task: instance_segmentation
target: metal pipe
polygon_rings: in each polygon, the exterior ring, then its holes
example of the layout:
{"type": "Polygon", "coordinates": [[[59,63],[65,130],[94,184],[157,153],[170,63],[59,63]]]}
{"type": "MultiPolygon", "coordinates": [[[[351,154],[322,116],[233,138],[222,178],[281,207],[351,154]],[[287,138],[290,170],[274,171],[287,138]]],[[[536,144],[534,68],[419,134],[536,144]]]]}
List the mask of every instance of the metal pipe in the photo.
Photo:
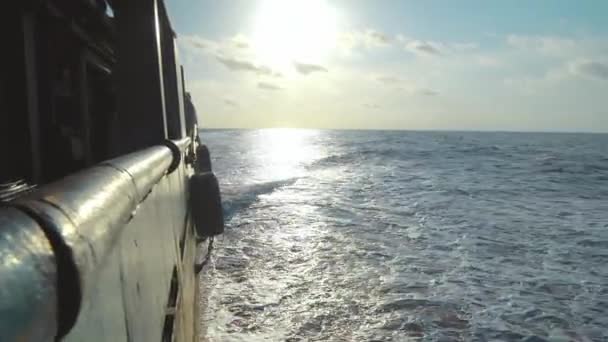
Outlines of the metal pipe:
{"type": "Polygon", "coordinates": [[[57,307],[57,296],[56,287],[57,279],[56,264],[52,247],[39,224],[32,218],[15,208],[5,207],[0,209],[0,318],[0,341],[52,341],[56,335],[57,329],[56,313],[57,307]]]}
{"type": "Polygon", "coordinates": [[[91,292],[96,279],[96,271],[102,267],[107,257],[119,238],[123,229],[136,213],[138,206],[166,174],[174,162],[176,157],[168,146],[156,146],[102,163],[54,183],[42,187],[36,191],[16,201],[15,205],[39,223],[51,242],[57,258],[67,259],[60,279],[64,279],[64,286],[73,290],[61,292],[58,288],[58,297],[59,336],[67,334],[76,321],[82,300],[91,292]]]}

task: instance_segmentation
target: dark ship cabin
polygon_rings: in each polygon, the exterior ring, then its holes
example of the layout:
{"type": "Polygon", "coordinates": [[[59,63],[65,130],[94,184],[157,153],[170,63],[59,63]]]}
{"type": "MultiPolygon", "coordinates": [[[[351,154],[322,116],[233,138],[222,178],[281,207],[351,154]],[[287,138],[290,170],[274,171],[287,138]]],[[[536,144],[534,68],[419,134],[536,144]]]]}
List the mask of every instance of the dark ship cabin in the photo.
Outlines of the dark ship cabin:
{"type": "Polygon", "coordinates": [[[184,88],[183,73],[178,63],[175,37],[162,2],[142,1],[116,2],[124,8],[114,8],[113,3],[100,0],[59,0],[55,1],[25,1],[2,13],[4,25],[3,73],[0,96],[3,111],[4,164],[1,171],[0,184],[22,180],[30,184],[44,184],[107,159],[170,139],[180,139],[186,136],[184,109],[184,88]],[[150,34],[158,23],[159,38],[150,34]]]}
{"type": "Polygon", "coordinates": [[[0,167],[0,341],[196,341],[198,291],[197,276],[209,255],[214,235],[223,232],[223,220],[218,183],[213,174],[207,149],[199,144],[194,108],[185,90],[184,73],[177,56],[176,38],[163,2],[159,0],[108,1],[102,0],[28,0],[8,3],[0,13],[2,21],[2,71],[0,81],[1,142],[2,160],[0,167]]]}

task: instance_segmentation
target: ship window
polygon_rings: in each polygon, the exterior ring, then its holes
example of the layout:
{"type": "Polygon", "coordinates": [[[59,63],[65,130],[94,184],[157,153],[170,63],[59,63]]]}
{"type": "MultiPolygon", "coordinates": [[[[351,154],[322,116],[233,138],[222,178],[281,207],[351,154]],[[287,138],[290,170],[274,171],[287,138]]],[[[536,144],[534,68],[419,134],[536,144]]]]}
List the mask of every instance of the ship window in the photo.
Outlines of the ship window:
{"type": "Polygon", "coordinates": [[[90,159],[92,163],[97,163],[109,159],[114,156],[115,146],[113,146],[115,133],[117,128],[117,114],[115,96],[110,70],[102,64],[89,58],[86,64],[86,80],[87,110],[89,130],[90,159]]]}
{"type": "Polygon", "coordinates": [[[79,108],[78,85],[78,75],[76,65],[67,63],[55,65],[53,69],[53,76],[50,83],[50,113],[45,119],[45,124],[43,142],[43,148],[45,176],[49,180],[53,180],[78,170],[85,166],[85,140],[82,117],[79,108]]]}
{"type": "Polygon", "coordinates": [[[114,15],[114,10],[111,3],[107,2],[109,3],[106,3],[106,8],[105,12],[106,16],[111,17],[109,18],[114,18],[115,14],[114,15]]]}
{"type": "Polygon", "coordinates": [[[166,15],[164,7],[161,7],[161,44],[163,71],[163,84],[165,99],[165,108],[168,138],[173,139],[179,139],[185,136],[183,120],[183,104],[181,83],[177,58],[175,37],[166,15]]]}
{"type": "Polygon", "coordinates": [[[69,28],[51,20],[45,30],[40,30],[38,58],[40,69],[40,111],[42,162],[42,177],[45,182],[52,181],[112,157],[113,149],[111,135],[116,124],[115,98],[112,83],[111,68],[102,62],[100,57],[88,50],[81,40],[72,33],[69,28]]]}

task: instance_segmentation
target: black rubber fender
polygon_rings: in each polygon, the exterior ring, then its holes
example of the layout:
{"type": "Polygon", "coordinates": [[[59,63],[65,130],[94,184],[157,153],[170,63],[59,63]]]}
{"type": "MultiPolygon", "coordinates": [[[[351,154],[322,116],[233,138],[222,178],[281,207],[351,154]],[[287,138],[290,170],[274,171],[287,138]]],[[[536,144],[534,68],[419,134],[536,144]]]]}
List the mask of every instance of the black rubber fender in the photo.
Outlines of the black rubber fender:
{"type": "Polygon", "coordinates": [[[202,144],[197,147],[196,156],[196,168],[197,172],[210,172],[212,169],[210,154],[209,150],[207,146],[203,144],[202,144]]]}
{"type": "Polygon", "coordinates": [[[192,176],[190,180],[190,208],[194,222],[197,235],[200,237],[211,237],[224,233],[224,220],[220,189],[216,176],[211,172],[202,172],[192,176]]]}

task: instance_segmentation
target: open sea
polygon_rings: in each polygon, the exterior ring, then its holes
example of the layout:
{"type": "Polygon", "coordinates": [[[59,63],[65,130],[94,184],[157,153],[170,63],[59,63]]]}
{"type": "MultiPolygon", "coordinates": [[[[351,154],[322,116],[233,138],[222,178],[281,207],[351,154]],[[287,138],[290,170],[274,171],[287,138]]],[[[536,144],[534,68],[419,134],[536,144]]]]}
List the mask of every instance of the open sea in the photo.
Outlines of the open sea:
{"type": "Polygon", "coordinates": [[[201,140],[210,147],[214,170],[220,179],[227,225],[226,233],[214,241],[214,255],[200,285],[207,294],[201,314],[201,338],[208,341],[608,341],[608,135],[571,134],[299,130],[273,129],[265,130],[223,130],[201,131],[201,140]]]}

